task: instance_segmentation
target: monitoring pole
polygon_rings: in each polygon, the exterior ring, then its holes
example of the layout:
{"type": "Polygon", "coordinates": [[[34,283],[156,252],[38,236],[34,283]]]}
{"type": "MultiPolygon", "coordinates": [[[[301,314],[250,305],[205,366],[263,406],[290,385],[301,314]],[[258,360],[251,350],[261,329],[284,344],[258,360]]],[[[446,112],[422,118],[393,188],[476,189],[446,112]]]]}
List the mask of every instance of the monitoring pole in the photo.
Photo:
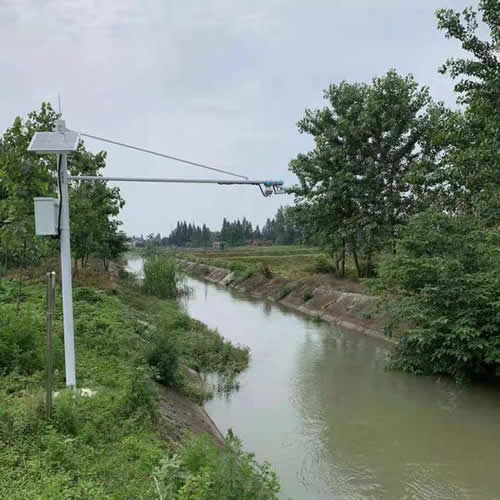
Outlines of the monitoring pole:
{"type": "MultiPolygon", "coordinates": [[[[64,153],[58,156],[59,164],[60,202],[60,248],[62,291],[64,334],[65,365],[66,385],[76,387],[75,349],[74,344],[73,299],[72,298],[72,269],[70,235],[69,198],[68,182],[67,159],[67,154],[64,153]]],[[[57,130],[60,134],[65,132],[65,121],[59,120],[57,126],[57,130]]]]}
{"type": "Polygon", "coordinates": [[[186,183],[232,185],[257,185],[264,196],[284,193],[283,181],[263,180],[250,180],[244,176],[201,164],[137,147],[87,134],[81,134],[88,137],[189,164],[207,169],[240,177],[240,180],[226,179],[183,179],[110,177],[94,176],[70,176],[67,167],[67,155],[77,150],[80,133],[65,128],[65,120],[58,119],[54,132],[36,132],[27,150],[40,154],[57,154],[57,164],[59,192],[59,205],[53,198],[35,198],[35,224],[37,228],[36,234],[43,235],[59,235],[60,243],[64,336],[66,385],[76,389],[75,353],[72,290],[72,269],[70,239],[69,193],[68,185],[70,181],[88,182],[99,181],[174,183],[186,183]],[[58,207],[58,213],[54,218],[54,212],[50,207],[58,207]]]}
{"type": "Polygon", "coordinates": [[[57,154],[57,169],[59,193],[59,203],[55,200],[51,207],[56,207],[57,211],[39,212],[37,218],[37,199],[35,199],[35,213],[36,223],[42,223],[37,230],[37,234],[44,235],[58,235],[60,242],[61,275],[62,287],[65,361],[66,386],[76,388],[76,378],[75,357],[72,288],[72,277],[70,237],[69,199],[67,160],[67,155],[77,150],[79,138],[79,133],[67,129],[64,120],[58,119],[53,132],[36,132],[27,150],[41,154],[57,154]]]}

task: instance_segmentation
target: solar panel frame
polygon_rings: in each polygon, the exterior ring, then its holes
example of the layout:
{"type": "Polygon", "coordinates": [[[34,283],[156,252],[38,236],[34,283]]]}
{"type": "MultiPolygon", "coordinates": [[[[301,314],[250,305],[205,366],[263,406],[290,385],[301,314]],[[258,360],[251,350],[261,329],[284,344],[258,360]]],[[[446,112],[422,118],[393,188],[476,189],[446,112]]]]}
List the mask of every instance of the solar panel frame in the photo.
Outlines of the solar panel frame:
{"type": "Polygon", "coordinates": [[[77,150],[80,135],[77,131],[67,130],[63,133],[55,132],[36,132],[33,137],[28,147],[28,151],[40,154],[61,154],[73,152],[77,150]]]}

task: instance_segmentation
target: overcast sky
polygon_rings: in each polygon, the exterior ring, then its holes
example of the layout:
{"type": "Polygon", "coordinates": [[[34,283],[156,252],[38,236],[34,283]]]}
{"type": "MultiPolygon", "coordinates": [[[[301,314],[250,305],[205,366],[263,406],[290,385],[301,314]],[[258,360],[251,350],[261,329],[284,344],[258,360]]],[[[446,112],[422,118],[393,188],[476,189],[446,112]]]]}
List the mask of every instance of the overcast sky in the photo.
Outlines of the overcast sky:
{"type": "MultiPolygon", "coordinates": [[[[56,105],[58,92],[62,98],[62,110],[68,127],[240,172],[254,178],[277,178],[293,184],[294,178],[288,171],[288,161],[311,146],[310,138],[299,135],[296,125],[306,107],[322,106],[322,92],[332,81],[368,81],[392,68],[403,74],[411,72],[421,84],[430,86],[433,97],[455,106],[451,80],[436,71],[446,58],[460,54],[459,46],[436,29],[435,9],[442,7],[461,9],[476,0],[263,0],[251,1],[219,0],[180,1],[166,0],[0,0],[0,131],[5,130],[17,115],[24,116],[47,99],[56,105]]],[[[245,217],[261,225],[279,206],[293,201],[284,195],[264,199],[256,187],[235,187],[151,184],[121,184],[122,193],[127,203],[121,217],[128,234],[168,233],[179,219],[204,223],[217,230],[223,217],[245,217]]],[[[90,150],[106,149],[109,154],[105,175],[215,178],[222,175],[89,140],[85,141],[90,150]]]]}

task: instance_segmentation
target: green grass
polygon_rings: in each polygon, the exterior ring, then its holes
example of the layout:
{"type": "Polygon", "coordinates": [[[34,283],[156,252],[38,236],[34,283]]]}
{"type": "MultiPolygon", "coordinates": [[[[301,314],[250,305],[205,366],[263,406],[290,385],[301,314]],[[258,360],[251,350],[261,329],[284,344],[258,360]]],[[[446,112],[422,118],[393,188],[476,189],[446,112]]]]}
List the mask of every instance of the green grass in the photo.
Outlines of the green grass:
{"type": "MultiPolygon", "coordinates": [[[[281,246],[270,246],[254,247],[250,246],[230,248],[224,251],[215,251],[211,249],[206,251],[195,251],[175,252],[178,256],[204,264],[227,268],[237,272],[240,277],[246,273],[254,274],[265,267],[269,271],[268,276],[277,275],[294,280],[323,275],[335,275],[335,266],[333,260],[325,255],[318,247],[308,247],[297,245],[281,246]]],[[[346,278],[356,278],[355,264],[348,258],[345,268],[346,278]]]]}
{"type": "MultiPolygon", "coordinates": [[[[180,312],[175,302],[142,295],[133,287],[103,291],[80,286],[74,289],[75,333],[78,386],[90,388],[97,392],[92,398],[82,397],[64,388],[60,297],[57,306],[58,315],[55,322],[56,364],[55,388],[61,393],[55,398],[52,418],[46,418],[44,401],[45,287],[41,282],[25,285],[19,316],[15,313],[15,280],[1,280],[0,285],[0,306],[2,355],[10,358],[0,366],[0,490],[3,498],[15,499],[36,498],[58,499],[75,498],[115,499],[158,498],[158,487],[153,480],[153,472],[176,455],[182,464],[199,444],[194,443],[184,448],[160,438],[158,417],[152,378],[162,379],[163,362],[174,359],[177,364],[175,377],[165,379],[180,391],[196,397],[202,397],[182,375],[181,367],[188,366],[200,371],[215,372],[225,376],[237,373],[248,365],[248,351],[226,342],[219,334],[180,312]],[[176,340],[173,353],[159,341],[167,335],[176,340]]],[[[245,463],[242,450],[217,450],[214,444],[202,442],[214,478],[223,481],[215,472],[227,457],[238,457],[234,464],[245,463]]],[[[159,487],[165,490],[187,488],[207,477],[205,468],[192,466],[183,480],[159,476],[159,487]]],[[[258,498],[257,488],[267,488],[254,462],[240,472],[252,486],[251,494],[258,498]]],[[[232,478],[228,477],[224,487],[230,488],[232,478]]],[[[177,496],[174,498],[198,498],[194,496],[177,496]]]]}
{"type": "Polygon", "coordinates": [[[146,258],[143,267],[143,276],[142,285],[143,291],[147,294],[156,296],[162,298],[172,299],[186,291],[184,283],[184,275],[176,259],[170,256],[161,255],[163,256],[151,256],[146,258]]]}

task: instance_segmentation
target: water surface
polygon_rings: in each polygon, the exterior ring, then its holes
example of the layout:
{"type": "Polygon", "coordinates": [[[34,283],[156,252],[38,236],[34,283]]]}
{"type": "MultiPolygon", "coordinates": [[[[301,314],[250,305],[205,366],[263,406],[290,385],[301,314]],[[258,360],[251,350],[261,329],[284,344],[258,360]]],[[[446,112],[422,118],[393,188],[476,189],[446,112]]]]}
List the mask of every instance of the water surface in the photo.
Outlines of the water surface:
{"type": "Polygon", "coordinates": [[[191,316],[204,322],[234,342],[248,345],[251,350],[251,365],[241,376],[241,389],[227,397],[217,397],[204,406],[224,434],[230,427],[241,438],[246,449],[254,451],[258,459],[270,461],[279,475],[284,498],[303,499],[500,499],[500,395],[496,389],[484,386],[459,386],[447,379],[418,377],[385,370],[387,352],[385,346],[374,339],[320,324],[272,303],[253,299],[224,288],[190,279],[193,295],[182,300],[182,305],[191,316]]]}

